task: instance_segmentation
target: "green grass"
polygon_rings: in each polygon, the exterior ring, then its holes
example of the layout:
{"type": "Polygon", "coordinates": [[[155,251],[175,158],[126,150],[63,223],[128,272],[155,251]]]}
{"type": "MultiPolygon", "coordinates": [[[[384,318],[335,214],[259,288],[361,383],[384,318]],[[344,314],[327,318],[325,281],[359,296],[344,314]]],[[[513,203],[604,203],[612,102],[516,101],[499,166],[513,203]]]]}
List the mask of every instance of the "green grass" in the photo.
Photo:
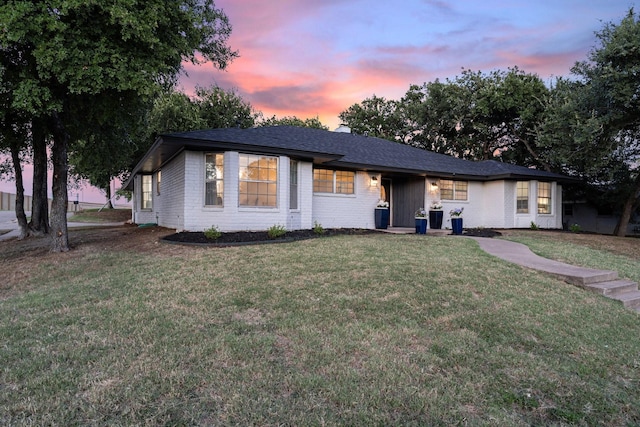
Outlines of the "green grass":
{"type": "Polygon", "coordinates": [[[0,425],[313,425],[636,425],[640,423],[640,316],[611,301],[540,274],[501,261],[482,252],[472,239],[386,235],[328,237],[286,244],[215,249],[188,249],[160,244],[156,252],[96,252],[62,261],[49,257],[46,262],[34,264],[24,292],[15,292],[0,302],[0,425]]]}

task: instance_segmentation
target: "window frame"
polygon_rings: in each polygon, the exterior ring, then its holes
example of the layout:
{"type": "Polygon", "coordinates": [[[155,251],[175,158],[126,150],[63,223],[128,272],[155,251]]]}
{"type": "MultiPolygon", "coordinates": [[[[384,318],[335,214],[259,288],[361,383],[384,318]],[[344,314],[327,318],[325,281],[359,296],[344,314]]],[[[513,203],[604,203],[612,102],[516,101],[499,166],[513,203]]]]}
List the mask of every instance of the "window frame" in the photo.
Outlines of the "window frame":
{"type": "Polygon", "coordinates": [[[141,210],[148,211],[153,210],[153,174],[141,174],[141,196],[140,200],[141,206],[141,210]],[[148,180],[148,183],[144,182],[148,180]]]}
{"type": "Polygon", "coordinates": [[[299,162],[296,160],[290,159],[289,164],[289,209],[295,211],[299,210],[299,162]]]}
{"type": "Polygon", "coordinates": [[[454,180],[440,179],[439,187],[440,189],[440,199],[443,200],[455,202],[463,202],[468,201],[469,193],[469,182],[467,181],[454,180]],[[449,192],[447,191],[451,191],[451,198],[448,197],[445,192],[449,192]],[[459,198],[457,194],[464,194],[464,198],[459,198]],[[459,187],[465,187],[463,188],[457,188],[459,187]]]}
{"type": "Polygon", "coordinates": [[[516,181],[516,214],[529,214],[530,208],[529,209],[530,193],[530,181],[516,181]],[[526,202],[526,207],[520,207],[521,202],[526,202]],[[526,190],[526,194],[522,194],[524,190],[526,190]],[[520,187],[525,184],[526,188],[520,187]]]}
{"type": "Polygon", "coordinates": [[[273,156],[243,153],[240,153],[238,159],[239,172],[238,187],[238,206],[241,208],[253,208],[274,209],[278,209],[278,187],[279,165],[279,157],[273,156]],[[249,204],[248,202],[251,196],[255,196],[256,202],[266,197],[267,204],[249,204]],[[255,187],[258,191],[254,193],[248,192],[250,187],[255,187]],[[252,179],[249,179],[251,172],[258,175],[252,179]],[[260,165],[263,160],[267,161],[266,167],[260,165]],[[270,166],[270,161],[274,161],[275,167],[270,166]],[[247,203],[242,203],[243,197],[247,199],[247,203]],[[250,166],[257,161],[257,166],[250,166]],[[243,184],[247,190],[243,192],[243,184]],[[267,192],[261,192],[266,188],[267,192]],[[243,173],[247,177],[243,178],[243,173]],[[266,179],[263,177],[266,173],[266,179]],[[274,173],[274,177],[270,176],[274,173]],[[273,199],[273,204],[270,203],[273,199]]]}
{"type": "Polygon", "coordinates": [[[537,213],[540,215],[553,215],[553,187],[551,182],[538,182],[537,191],[537,213]],[[546,204],[540,202],[546,200],[549,202],[546,204]],[[548,206],[545,211],[542,210],[544,206],[548,206]],[[548,191],[542,191],[543,187],[548,191]]]}
{"type": "Polygon", "coordinates": [[[214,152],[209,153],[205,153],[204,160],[204,198],[203,205],[206,207],[224,207],[224,153],[214,152]],[[215,184],[216,203],[210,204],[207,203],[208,196],[207,198],[208,186],[210,184],[215,184]],[[208,159],[212,157],[214,158],[213,167],[216,171],[215,178],[208,177],[208,159]],[[219,199],[219,203],[217,203],[219,199]]]}
{"type": "Polygon", "coordinates": [[[355,171],[320,168],[313,168],[313,194],[331,194],[347,196],[355,195],[356,191],[356,173],[355,171]],[[321,177],[326,179],[318,179],[317,175],[321,175],[321,177]],[[329,184],[331,192],[329,191],[329,184]]]}

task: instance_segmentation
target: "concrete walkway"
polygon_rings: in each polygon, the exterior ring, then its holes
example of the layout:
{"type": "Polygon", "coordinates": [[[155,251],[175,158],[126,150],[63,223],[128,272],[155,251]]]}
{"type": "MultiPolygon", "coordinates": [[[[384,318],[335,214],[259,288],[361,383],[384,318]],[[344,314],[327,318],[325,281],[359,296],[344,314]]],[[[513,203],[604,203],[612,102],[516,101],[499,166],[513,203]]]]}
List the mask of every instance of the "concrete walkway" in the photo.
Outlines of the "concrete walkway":
{"type": "MultiPolygon", "coordinates": [[[[7,233],[0,235],[0,241],[4,241],[13,239],[19,237],[19,227],[14,212],[10,211],[0,211],[0,230],[11,230],[7,233]]],[[[102,226],[102,227],[109,226],[119,226],[124,224],[122,222],[114,223],[94,223],[72,222],[67,222],[67,228],[93,227],[102,226]]],[[[73,216],[71,212],[68,216],[73,216]]],[[[26,212],[28,217],[30,213],[26,212]]]]}
{"type": "MultiPolygon", "coordinates": [[[[640,293],[637,283],[629,280],[619,279],[616,271],[591,269],[572,265],[544,258],[533,253],[528,247],[523,244],[502,239],[468,236],[462,236],[477,241],[481,249],[488,253],[504,260],[521,266],[550,274],[564,281],[582,288],[619,301],[626,307],[640,312],[640,293]]],[[[397,234],[412,234],[416,231],[411,228],[388,228],[385,232],[397,234]]],[[[451,236],[451,230],[439,230],[427,229],[427,235],[436,236],[451,236]]]]}
{"type": "Polygon", "coordinates": [[[466,237],[477,241],[481,249],[490,254],[507,261],[529,268],[553,275],[567,282],[591,291],[619,301],[626,307],[640,312],[640,294],[637,283],[629,280],[619,280],[617,272],[609,270],[598,270],[575,266],[544,258],[535,254],[526,246],[516,242],[500,239],[473,237],[466,237]]]}

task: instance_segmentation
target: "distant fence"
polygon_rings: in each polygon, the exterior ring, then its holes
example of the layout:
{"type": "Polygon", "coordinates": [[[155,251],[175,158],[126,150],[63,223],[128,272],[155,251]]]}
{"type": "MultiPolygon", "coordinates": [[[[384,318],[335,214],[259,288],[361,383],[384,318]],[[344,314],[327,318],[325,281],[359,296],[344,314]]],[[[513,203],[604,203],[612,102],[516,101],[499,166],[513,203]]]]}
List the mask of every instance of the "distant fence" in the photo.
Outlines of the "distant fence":
{"type": "MultiPolygon", "coordinates": [[[[0,211],[15,211],[16,196],[17,195],[0,191],[0,211]]],[[[67,212],[74,212],[87,209],[97,209],[105,205],[100,203],[78,202],[77,204],[73,201],[68,201],[67,212]]],[[[24,207],[25,211],[30,211],[32,203],[32,196],[24,195],[24,207]]],[[[48,199],[49,209],[51,209],[51,199],[48,199]]]]}

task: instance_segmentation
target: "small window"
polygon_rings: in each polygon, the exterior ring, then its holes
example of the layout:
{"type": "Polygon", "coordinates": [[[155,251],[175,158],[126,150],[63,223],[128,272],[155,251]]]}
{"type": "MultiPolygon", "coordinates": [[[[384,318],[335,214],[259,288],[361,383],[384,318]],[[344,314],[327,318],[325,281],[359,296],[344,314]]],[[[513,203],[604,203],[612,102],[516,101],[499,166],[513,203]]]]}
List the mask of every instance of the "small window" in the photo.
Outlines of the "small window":
{"type": "Polygon", "coordinates": [[[314,192],[319,193],[353,194],[355,191],[355,173],[351,171],[337,171],[326,169],[314,169],[314,180],[313,184],[314,192]]]}
{"type": "Polygon", "coordinates": [[[240,163],[239,202],[239,206],[277,207],[277,191],[278,159],[274,157],[241,154],[239,159],[240,163]]]}
{"type": "Polygon", "coordinates": [[[552,198],[551,183],[545,182],[538,182],[538,193],[537,197],[538,205],[538,214],[552,214],[552,198]]]}
{"type": "Polygon", "coordinates": [[[294,160],[290,160],[290,179],[289,196],[290,194],[289,201],[289,208],[292,210],[298,210],[298,162],[294,160]]]}
{"type": "Polygon", "coordinates": [[[518,213],[529,213],[529,183],[526,181],[517,181],[517,204],[516,208],[518,213]]]}
{"type": "Polygon", "coordinates": [[[220,153],[215,154],[205,154],[205,206],[223,206],[224,184],[223,178],[224,174],[224,155],[220,153]]]}
{"type": "Polygon", "coordinates": [[[464,181],[442,180],[441,178],[440,183],[440,196],[441,200],[447,200],[466,201],[468,198],[468,182],[464,181]]]}
{"type": "Polygon", "coordinates": [[[142,175],[142,186],[141,201],[141,205],[142,209],[149,210],[153,209],[152,208],[153,184],[153,179],[152,175],[142,175]]]}

